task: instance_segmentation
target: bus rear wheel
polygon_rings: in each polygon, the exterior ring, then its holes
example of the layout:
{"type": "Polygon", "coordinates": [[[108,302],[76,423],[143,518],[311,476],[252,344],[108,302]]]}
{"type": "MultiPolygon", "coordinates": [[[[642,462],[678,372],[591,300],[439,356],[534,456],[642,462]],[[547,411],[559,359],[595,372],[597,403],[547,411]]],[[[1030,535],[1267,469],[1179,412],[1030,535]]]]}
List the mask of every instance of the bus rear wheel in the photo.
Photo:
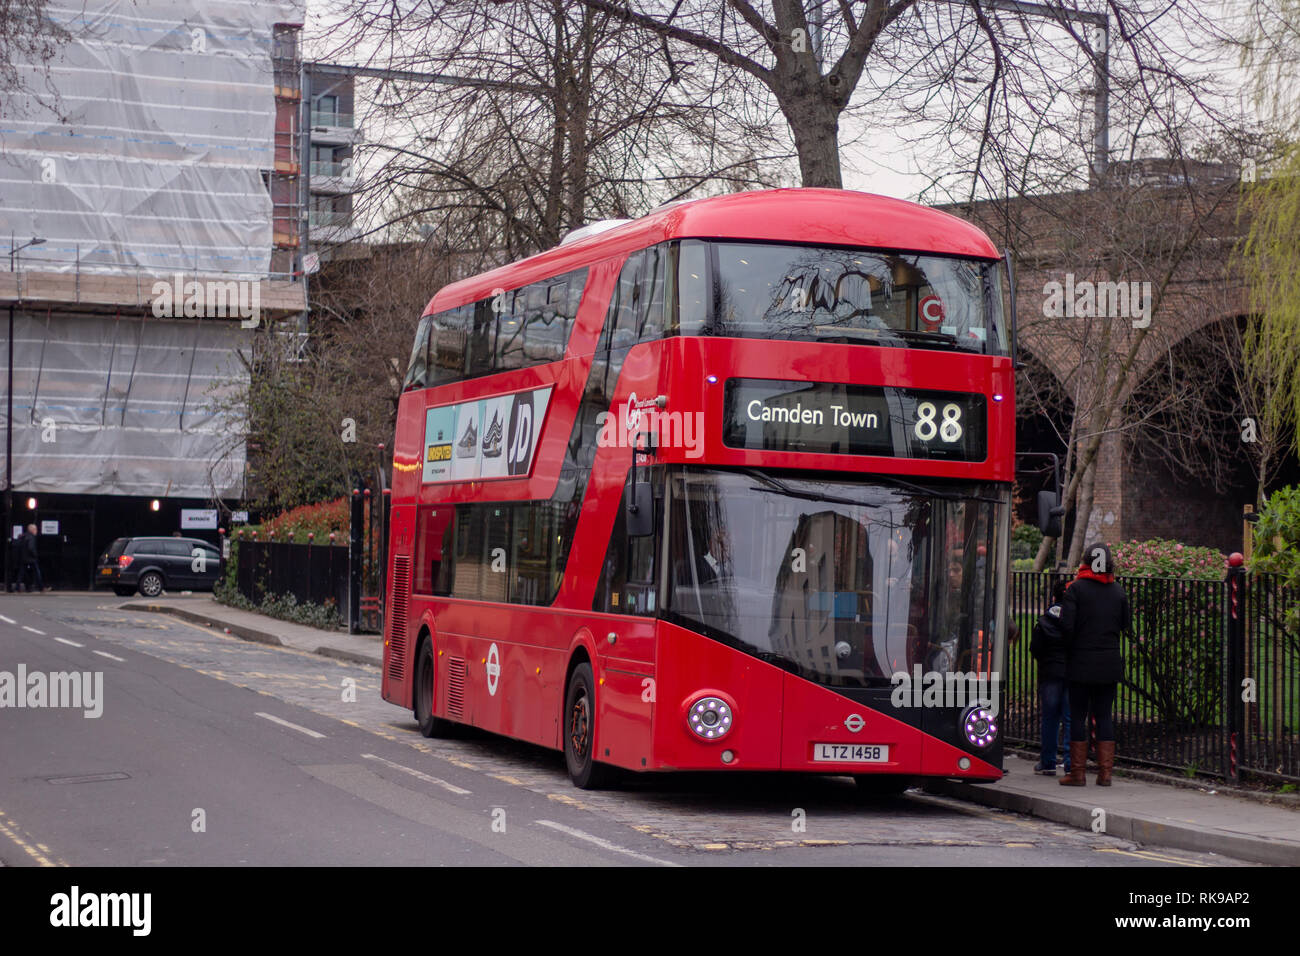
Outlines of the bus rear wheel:
{"type": "Polygon", "coordinates": [[[456,723],[433,716],[433,708],[435,677],[435,670],[431,639],[426,639],[421,642],[416,661],[414,695],[415,700],[414,715],[422,735],[427,738],[451,737],[457,728],[456,723]]]}
{"type": "Polygon", "coordinates": [[[575,668],[570,678],[566,692],[563,722],[565,760],[571,780],[577,788],[590,790],[606,788],[614,781],[614,769],[595,760],[595,683],[591,664],[584,662],[575,668]]]}

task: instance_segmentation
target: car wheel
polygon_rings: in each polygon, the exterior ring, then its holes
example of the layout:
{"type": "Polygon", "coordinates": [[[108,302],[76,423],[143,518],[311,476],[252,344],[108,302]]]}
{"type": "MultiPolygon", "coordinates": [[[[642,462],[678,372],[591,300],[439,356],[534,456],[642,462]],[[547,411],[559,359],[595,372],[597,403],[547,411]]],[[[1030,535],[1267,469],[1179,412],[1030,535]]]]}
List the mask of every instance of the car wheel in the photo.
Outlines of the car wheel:
{"type": "Polygon", "coordinates": [[[120,597],[129,597],[135,593],[135,588],[119,586],[115,586],[113,589],[115,594],[120,597]]]}
{"type": "Polygon", "coordinates": [[[158,572],[150,571],[141,576],[139,580],[138,588],[141,594],[147,597],[157,597],[162,593],[164,585],[162,577],[158,572]]]}
{"type": "Polygon", "coordinates": [[[565,760],[571,780],[577,788],[593,790],[608,787],[614,780],[614,769],[595,760],[596,719],[595,714],[595,684],[591,664],[583,662],[575,669],[568,684],[563,722],[565,760]]]}
{"type": "Polygon", "coordinates": [[[454,722],[433,716],[433,707],[435,680],[435,671],[431,640],[427,639],[421,642],[415,666],[414,707],[414,715],[422,735],[427,738],[449,737],[455,734],[459,726],[454,722]]]}

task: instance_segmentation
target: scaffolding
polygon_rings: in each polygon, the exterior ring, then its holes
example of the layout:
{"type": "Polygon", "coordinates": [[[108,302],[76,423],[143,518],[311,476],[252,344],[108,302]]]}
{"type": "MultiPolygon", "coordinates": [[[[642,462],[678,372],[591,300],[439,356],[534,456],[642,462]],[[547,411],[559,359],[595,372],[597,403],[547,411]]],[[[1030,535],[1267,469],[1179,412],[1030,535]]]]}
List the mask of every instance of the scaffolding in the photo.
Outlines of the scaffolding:
{"type": "Polygon", "coordinates": [[[276,111],[273,167],[269,173],[268,186],[272,201],[273,239],[272,271],[278,273],[292,273],[301,244],[301,224],[302,220],[301,191],[300,121],[302,94],[302,67],[298,26],[276,24],[274,31],[272,55],[276,111]]]}

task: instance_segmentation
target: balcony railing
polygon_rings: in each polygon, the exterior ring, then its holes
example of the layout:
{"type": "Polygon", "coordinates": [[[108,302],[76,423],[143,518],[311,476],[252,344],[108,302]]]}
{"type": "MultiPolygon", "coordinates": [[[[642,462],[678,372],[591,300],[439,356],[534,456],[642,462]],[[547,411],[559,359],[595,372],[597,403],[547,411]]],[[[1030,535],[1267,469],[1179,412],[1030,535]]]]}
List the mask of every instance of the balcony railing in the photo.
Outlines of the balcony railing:
{"type": "Polygon", "coordinates": [[[311,126],[316,127],[328,127],[352,129],[354,125],[354,115],[333,111],[327,111],[311,110],[311,126]]]}
{"type": "Polygon", "coordinates": [[[319,210],[309,210],[309,224],[313,227],[341,227],[350,225],[352,221],[351,213],[346,212],[319,210]]]}
{"type": "Polygon", "coordinates": [[[313,161],[310,165],[310,175],[315,178],[338,178],[352,180],[351,163],[342,163],[322,161],[313,161]]]}

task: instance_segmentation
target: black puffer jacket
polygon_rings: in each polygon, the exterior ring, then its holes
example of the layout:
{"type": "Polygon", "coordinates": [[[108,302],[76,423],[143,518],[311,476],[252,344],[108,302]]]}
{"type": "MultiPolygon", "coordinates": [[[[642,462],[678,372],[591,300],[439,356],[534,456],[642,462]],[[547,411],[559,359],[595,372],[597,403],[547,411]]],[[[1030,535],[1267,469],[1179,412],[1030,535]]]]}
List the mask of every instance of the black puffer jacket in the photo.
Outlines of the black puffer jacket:
{"type": "Polygon", "coordinates": [[[1067,677],[1067,645],[1061,625],[1062,608],[1060,604],[1054,604],[1038,619],[1033,628],[1030,646],[1030,652],[1038,664],[1039,679],[1061,679],[1067,677]]]}
{"type": "Polygon", "coordinates": [[[1123,679],[1123,662],[1120,646],[1120,634],[1131,627],[1130,607],[1124,589],[1116,582],[1107,583],[1082,577],[1071,582],[1062,602],[1061,626],[1068,647],[1068,677],[1071,682],[1088,683],[1117,683],[1123,679]]]}

